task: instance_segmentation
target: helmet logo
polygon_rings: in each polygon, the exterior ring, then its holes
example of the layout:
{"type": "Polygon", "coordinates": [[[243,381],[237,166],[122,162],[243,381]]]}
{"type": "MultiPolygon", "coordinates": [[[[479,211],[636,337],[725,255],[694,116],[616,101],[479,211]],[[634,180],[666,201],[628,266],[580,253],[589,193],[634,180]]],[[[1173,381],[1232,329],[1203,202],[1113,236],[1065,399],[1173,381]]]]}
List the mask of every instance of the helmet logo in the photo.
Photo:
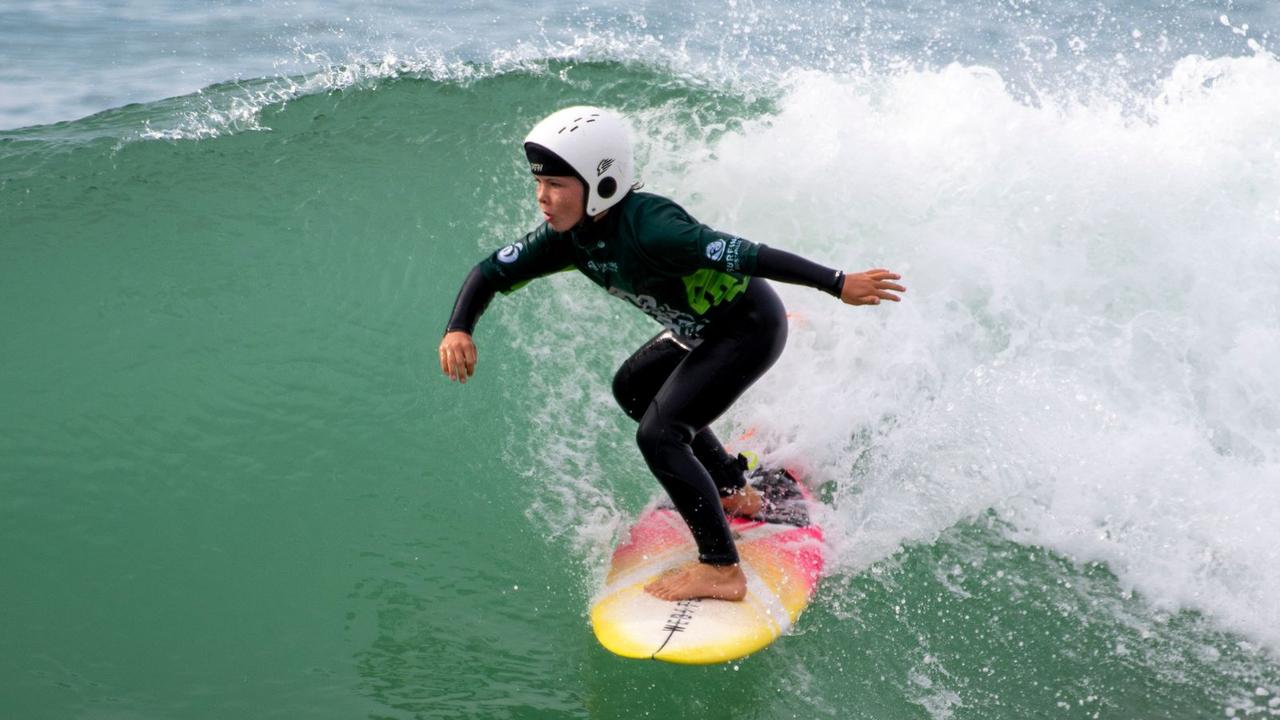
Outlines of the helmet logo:
{"type": "Polygon", "coordinates": [[[602,175],[612,167],[616,160],[609,158],[605,158],[598,163],[597,172],[598,177],[602,175]]]}
{"type": "Polygon", "coordinates": [[[705,252],[708,258],[714,261],[718,261],[723,257],[726,247],[725,241],[718,239],[708,245],[705,252]]]}

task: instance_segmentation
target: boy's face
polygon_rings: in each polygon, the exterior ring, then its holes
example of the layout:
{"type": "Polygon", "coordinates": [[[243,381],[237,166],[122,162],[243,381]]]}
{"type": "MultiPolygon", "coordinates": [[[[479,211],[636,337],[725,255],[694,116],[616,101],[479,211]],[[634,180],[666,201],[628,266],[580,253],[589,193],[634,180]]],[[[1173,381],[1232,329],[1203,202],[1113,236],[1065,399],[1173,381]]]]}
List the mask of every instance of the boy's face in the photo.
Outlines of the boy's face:
{"type": "Polygon", "coordinates": [[[571,176],[556,176],[534,175],[536,186],[536,195],[539,207],[551,228],[558,232],[564,232],[576,226],[583,217],[585,210],[585,189],[581,180],[571,176]]]}

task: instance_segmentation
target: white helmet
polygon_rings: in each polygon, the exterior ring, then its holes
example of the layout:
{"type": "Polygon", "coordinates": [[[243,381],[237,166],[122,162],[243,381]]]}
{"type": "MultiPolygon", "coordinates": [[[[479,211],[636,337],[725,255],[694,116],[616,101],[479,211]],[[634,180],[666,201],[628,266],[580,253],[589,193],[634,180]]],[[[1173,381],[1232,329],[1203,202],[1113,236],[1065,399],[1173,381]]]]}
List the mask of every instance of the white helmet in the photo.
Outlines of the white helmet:
{"type": "Polygon", "coordinates": [[[574,175],[582,181],[586,189],[585,209],[588,216],[597,215],[621,201],[631,188],[635,177],[628,129],[621,115],[602,108],[586,106],[575,106],[555,112],[537,124],[525,138],[524,147],[533,173],[545,175],[574,175]]]}

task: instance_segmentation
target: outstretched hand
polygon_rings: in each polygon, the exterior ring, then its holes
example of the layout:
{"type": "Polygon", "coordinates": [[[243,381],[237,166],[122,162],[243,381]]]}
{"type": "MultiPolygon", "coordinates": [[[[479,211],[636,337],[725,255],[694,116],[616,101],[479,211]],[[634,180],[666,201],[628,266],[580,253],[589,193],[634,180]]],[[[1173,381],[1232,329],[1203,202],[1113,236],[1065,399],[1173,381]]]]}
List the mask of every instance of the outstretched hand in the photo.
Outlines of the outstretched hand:
{"type": "Polygon", "coordinates": [[[469,377],[474,376],[477,360],[477,351],[470,334],[463,331],[452,331],[445,334],[439,346],[440,363],[442,371],[452,379],[461,383],[465,383],[469,377]]]}
{"type": "Polygon", "coordinates": [[[846,273],[840,297],[843,303],[854,305],[878,305],[881,300],[900,301],[895,292],[902,293],[906,291],[905,287],[892,281],[899,280],[901,276],[885,269],[874,269],[859,273],[846,273]]]}

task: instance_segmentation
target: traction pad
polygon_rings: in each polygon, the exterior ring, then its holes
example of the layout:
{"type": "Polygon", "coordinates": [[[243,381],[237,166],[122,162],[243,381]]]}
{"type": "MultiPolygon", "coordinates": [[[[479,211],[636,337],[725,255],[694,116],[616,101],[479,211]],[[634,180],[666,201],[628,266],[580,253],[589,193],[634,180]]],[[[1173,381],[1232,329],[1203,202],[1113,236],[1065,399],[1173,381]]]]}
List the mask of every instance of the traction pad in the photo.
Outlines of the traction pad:
{"type": "MultiPolygon", "coordinates": [[[[749,519],[763,522],[804,527],[811,524],[807,504],[798,486],[798,482],[787,470],[780,468],[767,469],[758,467],[747,475],[747,482],[762,494],[764,501],[762,511],[749,519]]],[[[668,498],[663,498],[657,505],[661,508],[675,508],[668,498]]]]}

